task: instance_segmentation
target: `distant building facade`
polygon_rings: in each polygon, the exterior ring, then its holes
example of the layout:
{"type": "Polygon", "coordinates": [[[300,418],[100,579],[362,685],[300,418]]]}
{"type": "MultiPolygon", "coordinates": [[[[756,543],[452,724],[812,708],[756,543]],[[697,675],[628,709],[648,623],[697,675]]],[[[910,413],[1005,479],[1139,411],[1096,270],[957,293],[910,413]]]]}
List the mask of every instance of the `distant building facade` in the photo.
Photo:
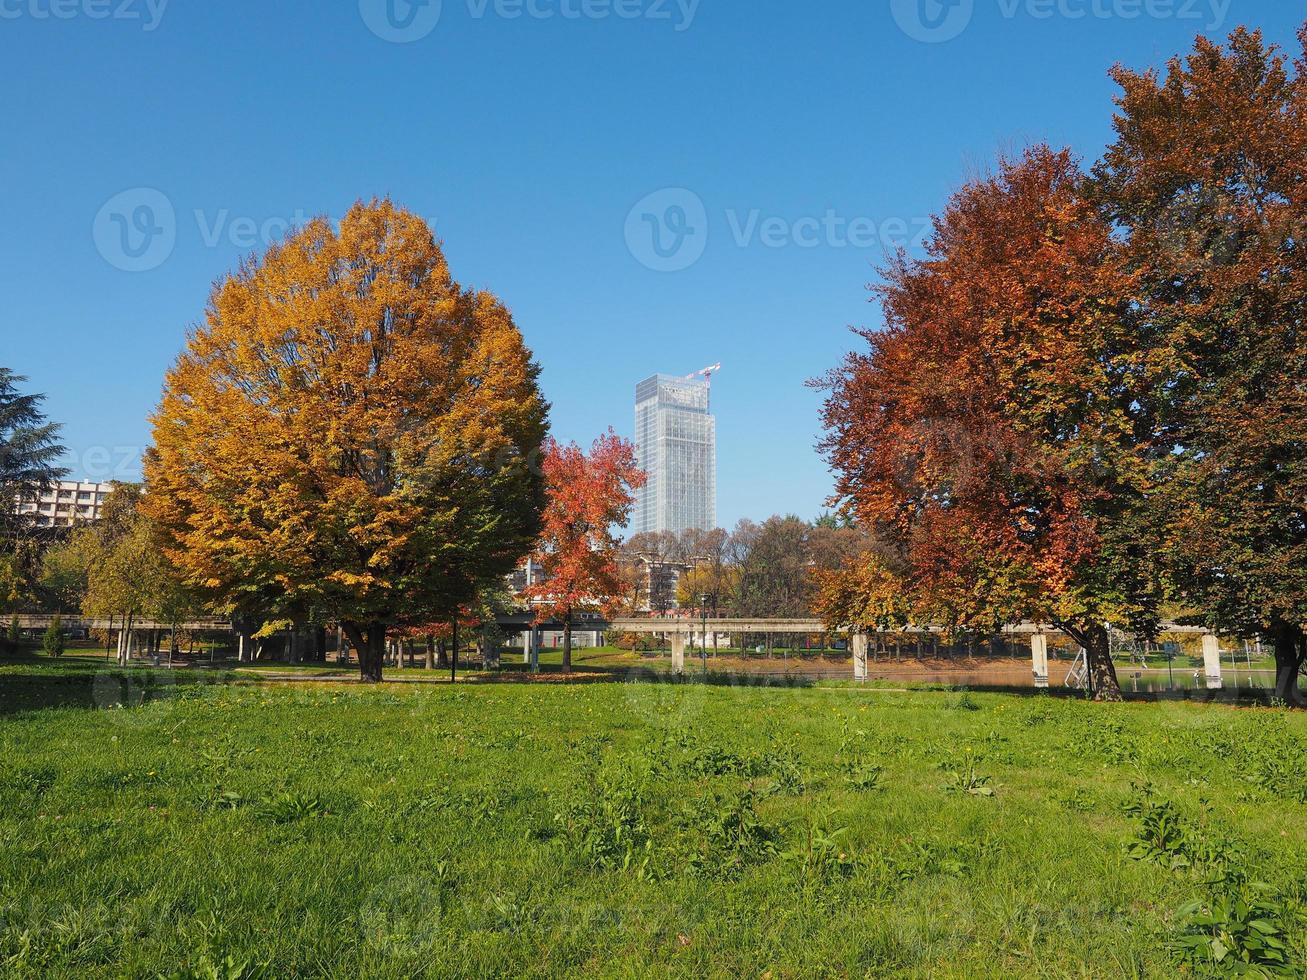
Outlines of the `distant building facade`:
{"type": "Polygon", "coordinates": [[[113,484],[60,481],[34,499],[19,500],[17,507],[20,515],[29,515],[36,525],[42,527],[70,527],[76,524],[96,521],[100,518],[102,505],[113,489],[113,484]]]}
{"type": "Polygon", "coordinates": [[[710,530],[716,526],[716,431],[710,403],[710,381],[702,378],[689,379],[660,374],[639,383],[636,388],[635,439],[638,464],[649,475],[646,485],[637,492],[630,532],[680,532],[691,529],[710,530]]]}

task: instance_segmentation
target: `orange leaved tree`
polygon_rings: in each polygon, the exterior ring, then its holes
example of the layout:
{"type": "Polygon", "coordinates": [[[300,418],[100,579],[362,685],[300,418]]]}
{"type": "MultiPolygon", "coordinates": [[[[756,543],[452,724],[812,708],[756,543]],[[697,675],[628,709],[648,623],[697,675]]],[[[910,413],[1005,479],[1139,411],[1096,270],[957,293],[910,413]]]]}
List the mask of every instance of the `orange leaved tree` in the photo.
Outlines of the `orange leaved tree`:
{"type": "Polygon", "coordinates": [[[614,531],[626,524],[635,500],[633,491],[645,485],[646,474],[636,466],[634,446],[610,430],[595,441],[588,455],[574,443],[564,445],[550,439],[542,466],[548,494],[537,556],[543,570],[542,581],[525,592],[537,607],[537,623],[561,618],[564,629],[563,672],[570,673],[573,616],[584,607],[610,611],[626,590],[618,565],[618,544],[614,531]]]}
{"type": "Polygon", "coordinates": [[[425,221],[385,200],[355,204],[337,226],[318,218],[216,284],[206,314],[166,379],[146,468],[149,490],[143,506],[163,530],[169,555],[193,583],[243,613],[300,622],[322,615],[337,619],[359,653],[363,679],[380,681],[387,629],[448,618],[473,599],[479,586],[511,571],[538,535],[544,488],[534,460],[545,438],[547,406],[537,387],[538,370],[508,310],[491,294],[462,288],[453,277],[425,221]]]}
{"type": "Polygon", "coordinates": [[[1131,280],[1114,265],[1111,229],[1082,196],[1083,173],[1068,153],[1038,147],[959,191],[936,222],[925,260],[895,262],[880,293],[888,322],[885,331],[861,331],[870,350],[852,353],[826,380],[824,451],[837,476],[838,499],[883,546],[882,553],[851,564],[846,582],[825,581],[821,605],[861,625],[902,616],[955,629],[982,629],[1025,619],[1057,624],[1085,647],[1097,696],[1120,697],[1104,622],[1109,620],[1148,630],[1159,598],[1148,541],[1138,530],[1140,502],[1147,493],[1147,468],[1138,458],[1149,427],[1134,393],[1128,311],[1131,280]]]}

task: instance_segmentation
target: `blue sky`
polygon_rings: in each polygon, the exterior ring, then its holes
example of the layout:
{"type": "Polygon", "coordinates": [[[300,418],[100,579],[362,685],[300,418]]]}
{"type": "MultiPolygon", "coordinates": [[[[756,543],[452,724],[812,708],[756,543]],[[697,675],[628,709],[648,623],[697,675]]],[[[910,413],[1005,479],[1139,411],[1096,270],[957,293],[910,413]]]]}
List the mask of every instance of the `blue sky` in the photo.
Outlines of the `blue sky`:
{"type": "Polygon", "coordinates": [[[30,377],[64,430],[77,476],[134,477],[163,374],[202,311],[210,283],[300,215],[340,215],[354,199],[385,194],[434,222],[458,280],[494,291],[508,303],[542,366],[556,436],[587,442],[609,425],[631,434],[634,383],[655,372],[687,373],[721,360],[713,397],[719,424],[719,520],[821,512],[832,481],[814,450],[819,399],[803,382],[832,366],[855,340],[846,327],[880,322],[865,290],[889,242],[912,241],[959,183],[987,168],[996,155],[1044,138],[1094,159],[1111,135],[1111,64],[1159,65],[1202,33],[1222,34],[1247,22],[1290,49],[1307,5],[1276,0],[950,0],[829,0],[446,0],[412,8],[405,0],[0,0],[0,72],[5,108],[0,159],[0,363],[30,377]]]}

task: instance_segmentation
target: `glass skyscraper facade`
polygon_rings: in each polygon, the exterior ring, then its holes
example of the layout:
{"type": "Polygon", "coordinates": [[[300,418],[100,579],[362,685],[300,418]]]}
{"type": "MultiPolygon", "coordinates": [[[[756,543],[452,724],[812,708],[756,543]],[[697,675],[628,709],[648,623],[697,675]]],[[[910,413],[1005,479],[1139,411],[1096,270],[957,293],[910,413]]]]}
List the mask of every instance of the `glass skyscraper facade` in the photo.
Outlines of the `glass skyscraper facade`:
{"type": "Polygon", "coordinates": [[[632,533],[660,531],[680,532],[689,529],[710,530],[716,526],[716,443],[715,420],[710,413],[710,381],[699,378],[689,379],[660,374],[639,383],[636,388],[635,439],[639,465],[648,475],[648,482],[638,493],[632,521],[632,533]]]}

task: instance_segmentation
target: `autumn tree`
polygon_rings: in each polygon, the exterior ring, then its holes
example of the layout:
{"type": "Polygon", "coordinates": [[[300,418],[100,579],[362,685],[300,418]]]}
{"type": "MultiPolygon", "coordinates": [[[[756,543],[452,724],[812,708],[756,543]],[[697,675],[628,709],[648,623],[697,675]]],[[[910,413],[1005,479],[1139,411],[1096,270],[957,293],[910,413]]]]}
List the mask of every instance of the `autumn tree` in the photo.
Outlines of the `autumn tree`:
{"type": "Polygon", "coordinates": [[[747,543],[737,543],[734,607],[735,615],[749,617],[782,618],[801,618],[810,615],[813,586],[810,551],[811,525],[796,515],[771,517],[747,533],[747,543]]]}
{"type": "Polygon", "coordinates": [[[126,665],[135,648],[135,637],[141,621],[148,620],[171,627],[170,653],[175,653],[178,626],[202,609],[199,598],[184,582],[181,571],[163,554],[159,530],[143,511],[140,485],[116,484],[103,504],[100,521],[75,529],[66,541],[50,546],[42,563],[42,582],[49,591],[60,598],[60,608],[77,602],[85,616],[118,622],[118,661],[126,665]]]}
{"type": "Polygon", "coordinates": [[[618,542],[614,531],[627,523],[634,504],[634,491],[645,484],[646,475],[636,466],[634,446],[610,430],[595,441],[588,455],[575,443],[564,445],[550,439],[543,461],[547,498],[537,556],[543,570],[543,581],[528,588],[526,595],[537,605],[537,622],[561,618],[564,636],[563,671],[570,674],[573,617],[584,608],[612,609],[626,589],[618,569],[618,542]]]}
{"type": "Polygon", "coordinates": [[[1083,174],[1070,154],[1039,147],[1001,165],[995,176],[965,185],[935,221],[925,260],[900,257],[885,272],[885,284],[876,290],[885,312],[887,329],[859,331],[870,349],[853,353],[825,379],[823,450],[837,476],[837,501],[889,549],[861,563],[859,582],[868,593],[862,603],[846,595],[838,604],[865,622],[896,611],[896,594],[907,601],[913,621],[969,630],[1024,620],[1055,623],[1086,649],[1097,697],[1120,697],[1105,624],[1108,620],[1148,632],[1161,594],[1149,540],[1139,532],[1141,503],[1150,491],[1138,449],[1150,428],[1135,397],[1134,344],[1126,315],[1131,282],[1112,260],[1112,230],[1081,193],[1083,174]]]}
{"type": "Polygon", "coordinates": [[[1244,635],[1260,635],[1275,644],[1278,696],[1290,703],[1298,699],[1298,677],[1307,649],[1307,353],[1302,341],[1307,298],[1307,34],[1299,34],[1303,52],[1293,66],[1255,32],[1237,29],[1225,47],[1201,37],[1189,57],[1172,59],[1164,73],[1114,70],[1120,89],[1115,141],[1094,173],[1094,193],[1120,232],[1122,256],[1139,283],[1131,323],[1146,342],[1151,384],[1140,386],[1139,399],[1150,405],[1157,420],[1153,457],[1157,484],[1163,491],[1156,514],[1181,601],[1199,610],[1208,625],[1244,635]]]}
{"type": "Polygon", "coordinates": [[[302,623],[319,610],[338,620],[359,654],[362,678],[380,681],[388,629],[452,618],[488,580],[508,574],[539,533],[544,486],[534,461],[545,435],[547,407],[537,387],[538,370],[508,310],[491,294],[459,286],[426,222],[386,200],[355,204],[336,228],[324,218],[314,220],[216,284],[205,316],[166,379],[162,401],[154,417],[154,447],[146,458],[147,510],[164,531],[168,553],[193,583],[241,612],[302,623]]]}
{"type": "Polygon", "coordinates": [[[634,533],[621,547],[622,560],[630,563],[634,570],[632,581],[627,581],[627,595],[637,596],[642,594],[644,603],[654,615],[664,615],[675,607],[680,573],[685,564],[683,543],[675,533],[667,531],[634,533]]]}

